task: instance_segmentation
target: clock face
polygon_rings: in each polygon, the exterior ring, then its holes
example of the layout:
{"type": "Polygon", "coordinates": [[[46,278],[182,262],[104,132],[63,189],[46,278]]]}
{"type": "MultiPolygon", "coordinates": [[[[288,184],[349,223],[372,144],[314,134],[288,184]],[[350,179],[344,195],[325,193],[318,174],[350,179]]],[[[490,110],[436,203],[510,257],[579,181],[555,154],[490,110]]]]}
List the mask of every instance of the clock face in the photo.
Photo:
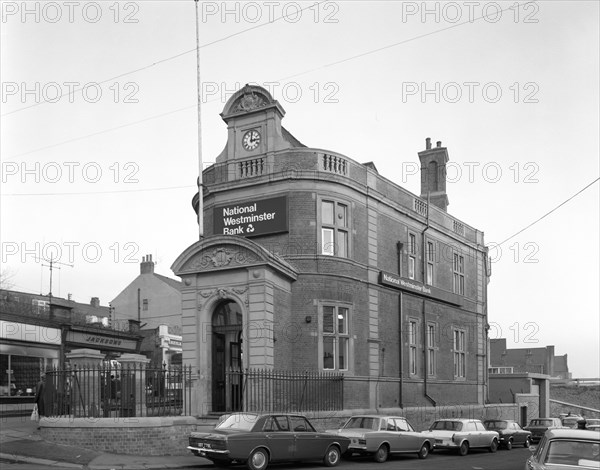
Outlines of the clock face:
{"type": "Polygon", "coordinates": [[[260,142],[261,138],[260,133],[256,130],[250,130],[245,133],[242,138],[242,144],[244,148],[249,151],[257,148],[260,142]]]}

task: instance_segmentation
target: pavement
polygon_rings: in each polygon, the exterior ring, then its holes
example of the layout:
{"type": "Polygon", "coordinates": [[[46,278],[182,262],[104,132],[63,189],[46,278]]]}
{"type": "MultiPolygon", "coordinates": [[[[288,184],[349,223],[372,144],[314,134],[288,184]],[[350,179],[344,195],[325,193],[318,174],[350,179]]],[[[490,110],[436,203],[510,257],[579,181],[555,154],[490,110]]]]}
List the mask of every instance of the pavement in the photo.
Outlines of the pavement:
{"type": "Polygon", "coordinates": [[[189,468],[213,468],[212,463],[208,460],[193,455],[175,456],[148,456],[126,455],[105,453],[74,446],[61,445],[46,441],[41,436],[35,421],[31,421],[29,416],[21,416],[7,417],[1,416],[0,421],[0,467],[2,462],[12,462],[29,463],[55,469],[112,470],[176,469],[189,468]]]}

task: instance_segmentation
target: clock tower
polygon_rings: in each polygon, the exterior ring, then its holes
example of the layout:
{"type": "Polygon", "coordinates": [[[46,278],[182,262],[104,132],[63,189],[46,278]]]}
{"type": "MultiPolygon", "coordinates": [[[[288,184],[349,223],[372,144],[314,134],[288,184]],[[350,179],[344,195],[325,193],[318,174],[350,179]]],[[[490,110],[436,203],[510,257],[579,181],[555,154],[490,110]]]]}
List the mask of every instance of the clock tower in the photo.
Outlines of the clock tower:
{"type": "Polygon", "coordinates": [[[295,147],[304,147],[282,127],[281,122],[285,112],[279,102],[273,98],[269,92],[261,87],[247,84],[230,98],[226,104],[221,115],[228,127],[228,136],[227,143],[224,149],[216,159],[216,163],[230,162],[262,155],[270,159],[274,152],[295,147]]]}

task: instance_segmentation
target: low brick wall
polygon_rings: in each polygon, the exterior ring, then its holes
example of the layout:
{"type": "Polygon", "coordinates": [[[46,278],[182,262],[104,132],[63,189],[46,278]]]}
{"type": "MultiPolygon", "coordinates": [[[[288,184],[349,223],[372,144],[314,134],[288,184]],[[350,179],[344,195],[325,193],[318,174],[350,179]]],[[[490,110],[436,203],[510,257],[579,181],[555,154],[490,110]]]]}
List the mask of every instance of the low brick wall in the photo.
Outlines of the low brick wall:
{"type": "Polygon", "coordinates": [[[186,455],[190,452],[186,449],[189,434],[198,428],[199,420],[193,417],[151,417],[146,418],[42,418],[40,422],[42,436],[45,440],[59,444],[72,445],[109,453],[136,455],[186,455]]]}
{"type": "Polygon", "coordinates": [[[454,405],[431,407],[433,406],[396,408],[363,409],[323,412],[304,413],[318,430],[334,429],[338,428],[350,417],[354,415],[365,414],[393,415],[406,417],[417,431],[426,430],[436,419],[449,418],[494,419],[510,419],[518,421],[519,415],[519,406],[515,404],[490,404],[486,405],[454,405]]]}

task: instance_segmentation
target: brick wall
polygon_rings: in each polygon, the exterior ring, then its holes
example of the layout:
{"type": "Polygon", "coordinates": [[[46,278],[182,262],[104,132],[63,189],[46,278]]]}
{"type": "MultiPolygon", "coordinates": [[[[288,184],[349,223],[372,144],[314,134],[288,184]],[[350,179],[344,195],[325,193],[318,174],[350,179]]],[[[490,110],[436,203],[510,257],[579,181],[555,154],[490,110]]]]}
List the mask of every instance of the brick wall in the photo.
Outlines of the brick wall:
{"type": "Polygon", "coordinates": [[[399,416],[406,417],[413,426],[416,431],[427,430],[434,420],[446,418],[493,419],[509,419],[518,420],[519,407],[515,404],[491,404],[487,405],[462,405],[435,407],[426,406],[398,408],[381,408],[377,410],[367,409],[346,410],[333,412],[305,413],[317,430],[337,429],[341,427],[349,417],[362,414],[373,414],[399,416]]]}
{"type": "Polygon", "coordinates": [[[195,430],[197,425],[197,419],[189,417],[180,417],[176,418],[78,418],[41,418],[41,435],[45,440],[59,444],[78,446],[103,452],[132,455],[186,455],[190,452],[186,449],[189,433],[195,430]]]}

